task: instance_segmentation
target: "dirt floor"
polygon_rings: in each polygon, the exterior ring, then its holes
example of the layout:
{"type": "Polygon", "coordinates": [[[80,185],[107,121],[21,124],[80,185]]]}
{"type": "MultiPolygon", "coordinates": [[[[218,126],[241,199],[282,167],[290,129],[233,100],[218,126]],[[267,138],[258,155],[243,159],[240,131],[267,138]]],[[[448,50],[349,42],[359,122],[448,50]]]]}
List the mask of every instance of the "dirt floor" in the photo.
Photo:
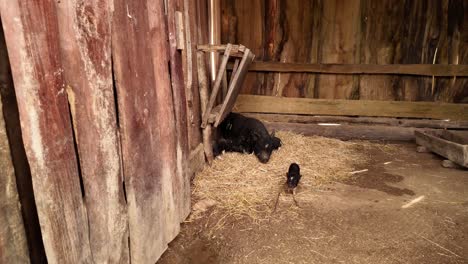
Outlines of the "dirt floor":
{"type": "Polygon", "coordinates": [[[402,144],[394,154],[376,150],[375,153],[369,153],[373,161],[359,169],[368,169],[368,171],[356,174],[353,180],[332,183],[315,189],[315,199],[306,203],[298,201],[300,208],[295,205],[290,195],[284,194],[280,196],[278,208],[267,221],[253,221],[248,218],[239,218],[221,219],[223,212],[212,208],[205,212],[202,217],[194,221],[183,224],[180,235],[170,244],[169,248],[158,263],[168,264],[179,263],[439,263],[468,263],[468,170],[441,168],[442,158],[430,153],[416,153],[414,144],[402,144]]]}

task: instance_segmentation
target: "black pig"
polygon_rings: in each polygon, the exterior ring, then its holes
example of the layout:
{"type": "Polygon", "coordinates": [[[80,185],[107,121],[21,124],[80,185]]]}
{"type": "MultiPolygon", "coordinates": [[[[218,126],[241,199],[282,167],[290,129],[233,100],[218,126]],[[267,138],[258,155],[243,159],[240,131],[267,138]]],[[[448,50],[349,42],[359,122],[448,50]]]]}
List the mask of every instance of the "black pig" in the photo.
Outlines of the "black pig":
{"type": "Polygon", "coordinates": [[[300,168],[298,164],[294,163],[292,163],[289,168],[287,175],[286,173],[287,181],[287,185],[290,190],[296,188],[299,183],[301,176],[300,172],[300,168]]]}
{"type": "Polygon", "coordinates": [[[256,119],[243,116],[243,115],[235,113],[230,113],[218,127],[218,140],[214,145],[214,154],[217,155],[224,151],[232,152],[251,153],[253,152],[262,163],[266,163],[269,161],[272,151],[279,148],[281,145],[281,140],[274,135],[274,132],[270,135],[262,122],[256,119]]]}

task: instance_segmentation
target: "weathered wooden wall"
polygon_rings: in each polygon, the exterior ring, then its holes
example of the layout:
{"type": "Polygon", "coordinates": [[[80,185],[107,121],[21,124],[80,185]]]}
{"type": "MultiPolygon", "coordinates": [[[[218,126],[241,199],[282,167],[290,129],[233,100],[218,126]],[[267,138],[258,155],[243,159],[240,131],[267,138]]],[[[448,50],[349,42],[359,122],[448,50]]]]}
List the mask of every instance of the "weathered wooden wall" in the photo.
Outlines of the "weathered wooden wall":
{"type": "MultiPolygon", "coordinates": [[[[468,2],[463,0],[386,0],[382,1],[362,0],[303,0],[222,0],[222,42],[241,43],[252,49],[257,60],[268,61],[307,63],[387,64],[432,63],[437,49],[435,64],[468,64],[468,2]]],[[[269,73],[250,73],[243,87],[243,93],[248,94],[331,99],[401,100],[416,101],[435,101],[458,102],[468,99],[468,78],[435,78],[434,89],[431,77],[376,75],[356,75],[269,73]]]]}
{"type": "Polygon", "coordinates": [[[111,11],[108,0],[97,0],[89,1],[72,0],[55,3],[58,17],[59,35],[64,83],[61,92],[68,97],[79,159],[79,166],[85,192],[85,203],[87,211],[89,230],[89,241],[92,252],[93,261],[97,263],[125,263],[129,261],[128,246],[128,227],[124,194],[117,125],[116,107],[114,101],[111,53],[111,11]]]}
{"type": "MultiPolygon", "coordinates": [[[[26,170],[21,181],[15,184],[13,170],[9,163],[7,191],[0,201],[7,201],[7,218],[1,219],[12,223],[1,230],[0,263],[12,259],[44,263],[46,254],[48,263],[155,263],[180,230],[180,224],[190,213],[190,184],[189,163],[190,149],[199,154],[200,134],[200,114],[196,75],[196,65],[191,51],[196,46],[196,5],[186,0],[133,1],[83,0],[59,1],[44,0],[34,1],[0,0],[0,7],[16,93],[2,89],[2,98],[17,101],[22,132],[18,123],[11,128],[24,142],[26,170]],[[182,12],[186,27],[184,52],[176,48],[176,11],[182,12]],[[31,212],[24,210],[22,218],[14,187],[20,191],[19,199],[31,212]],[[22,200],[21,193],[27,193],[28,176],[35,193],[22,200]],[[41,250],[41,241],[33,240],[39,236],[44,241],[45,255],[41,250]],[[33,206],[28,206],[28,201],[37,207],[37,216],[33,206]],[[3,254],[3,249],[16,249],[3,254]],[[21,218],[28,220],[24,227],[21,218]],[[25,237],[31,247],[29,253],[25,237]],[[16,240],[11,239],[13,230],[16,240]]],[[[11,134],[7,143],[5,133],[0,133],[2,143],[13,145],[15,137],[11,134]]],[[[1,67],[3,89],[4,73],[9,73],[10,66],[6,64],[1,67]]],[[[2,162],[9,156],[1,152],[2,162]]],[[[6,57],[5,46],[0,53],[6,57]]],[[[22,149],[20,141],[15,148],[22,149]]]]}

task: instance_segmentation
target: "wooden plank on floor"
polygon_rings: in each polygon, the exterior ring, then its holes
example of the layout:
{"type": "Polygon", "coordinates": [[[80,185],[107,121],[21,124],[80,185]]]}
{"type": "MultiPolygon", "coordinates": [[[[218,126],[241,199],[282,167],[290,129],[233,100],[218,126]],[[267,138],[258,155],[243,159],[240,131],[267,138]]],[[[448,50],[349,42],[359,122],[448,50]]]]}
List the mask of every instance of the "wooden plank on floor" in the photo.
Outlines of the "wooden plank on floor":
{"type": "Polygon", "coordinates": [[[468,129],[468,121],[455,121],[443,120],[421,119],[392,118],[388,117],[361,117],[339,116],[322,116],[300,115],[278,114],[252,113],[243,113],[247,116],[270,122],[278,122],[301,123],[309,124],[324,123],[356,124],[380,125],[399,126],[404,127],[427,128],[452,129],[468,129]]]}
{"type": "Polygon", "coordinates": [[[180,201],[181,187],[176,171],[176,130],[174,118],[174,111],[169,70],[169,54],[164,13],[164,4],[163,0],[151,1],[132,1],[116,0],[114,4],[112,39],[121,136],[123,164],[128,206],[130,238],[131,263],[155,263],[167,248],[167,244],[176,236],[180,227],[180,219],[178,206],[180,201]]]}
{"type": "Polygon", "coordinates": [[[463,120],[468,120],[468,104],[458,104],[444,103],[422,102],[384,101],[350,100],[332,100],[320,99],[290,98],[266,96],[244,95],[239,95],[236,104],[235,111],[242,112],[268,113],[291,114],[318,115],[366,116],[393,117],[427,118],[436,119],[463,120]]]}
{"type": "Polygon", "coordinates": [[[57,16],[53,1],[13,1],[0,1],[0,9],[13,76],[21,122],[23,140],[31,171],[35,197],[47,259],[49,263],[92,263],[89,241],[88,219],[82,197],[68,103],[64,87],[59,48],[57,16]]]}
{"type": "Polygon", "coordinates": [[[462,142],[456,142],[451,140],[454,136],[449,134],[452,132],[446,131],[440,131],[436,132],[426,131],[416,131],[415,134],[417,144],[423,146],[432,151],[460,165],[468,168],[468,145],[464,144],[459,144],[462,142]]]}
{"type": "Polygon", "coordinates": [[[0,99],[0,168],[2,168],[0,175],[0,224],[0,251],[0,263],[30,263],[28,248],[25,230],[21,213],[21,209],[16,182],[16,178],[11,155],[10,147],[8,139],[2,107],[2,102],[0,99]]]}
{"type": "MultiPolygon", "coordinates": [[[[396,74],[413,75],[436,76],[454,77],[452,76],[464,77],[468,76],[468,65],[460,65],[428,64],[344,64],[317,64],[295,63],[267,62],[256,61],[249,67],[249,71],[266,72],[302,72],[317,73],[340,74],[396,74]]],[[[232,69],[232,64],[228,65],[228,69],[232,69]]]]}
{"type": "Polygon", "coordinates": [[[386,126],[384,125],[344,125],[330,126],[314,124],[286,123],[280,122],[264,122],[268,130],[283,131],[289,131],[309,136],[321,136],[341,139],[346,140],[358,139],[365,140],[379,140],[402,141],[413,141],[415,128],[386,126]]]}
{"type": "Polygon", "coordinates": [[[119,145],[116,110],[113,87],[111,52],[111,15],[109,7],[110,1],[104,0],[83,5],[80,1],[70,0],[56,4],[58,13],[61,56],[67,93],[72,111],[72,116],[79,155],[80,166],[86,195],[85,199],[90,228],[89,235],[93,259],[95,263],[129,263],[128,233],[127,211],[123,187],[119,145]],[[95,28],[90,32],[89,22],[92,21],[95,28]]]}

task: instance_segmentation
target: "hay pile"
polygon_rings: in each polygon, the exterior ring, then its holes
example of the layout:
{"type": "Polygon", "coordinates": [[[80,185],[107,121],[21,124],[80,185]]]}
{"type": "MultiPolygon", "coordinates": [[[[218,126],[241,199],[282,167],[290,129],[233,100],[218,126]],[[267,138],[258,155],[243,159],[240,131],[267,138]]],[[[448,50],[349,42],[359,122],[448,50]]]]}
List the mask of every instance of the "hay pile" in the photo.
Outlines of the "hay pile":
{"type": "Polygon", "coordinates": [[[316,136],[308,137],[290,132],[277,132],[277,136],[282,140],[283,146],[272,154],[270,161],[266,164],[261,164],[253,154],[227,153],[215,159],[211,167],[207,166],[195,177],[193,194],[196,200],[209,199],[216,201],[216,206],[222,208],[232,216],[237,217],[248,216],[254,219],[258,219],[270,214],[279,190],[286,180],[285,175],[291,163],[295,162],[300,165],[302,177],[300,184],[301,190],[296,199],[304,201],[313,194],[317,186],[335,181],[343,180],[352,176],[350,172],[360,169],[369,160],[369,156],[365,154],[365,149],[375,144],[360,142],[349,142],[316,136]]]}

